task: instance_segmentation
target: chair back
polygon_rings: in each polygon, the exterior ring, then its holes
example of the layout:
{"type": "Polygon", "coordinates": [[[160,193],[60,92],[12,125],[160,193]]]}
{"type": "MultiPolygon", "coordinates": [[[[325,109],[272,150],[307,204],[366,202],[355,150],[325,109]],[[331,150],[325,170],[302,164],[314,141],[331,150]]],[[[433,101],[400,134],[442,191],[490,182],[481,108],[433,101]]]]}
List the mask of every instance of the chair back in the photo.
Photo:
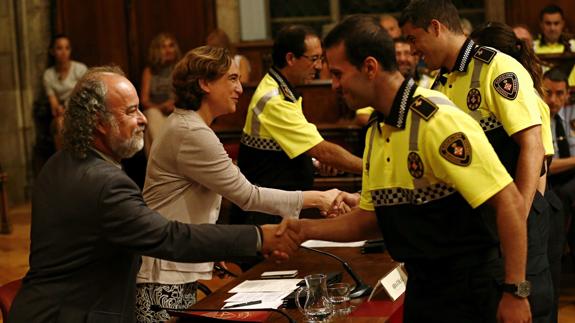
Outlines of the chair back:
{"type": "Polygon", "coordinates": [[[12,281],[0,287],[0,311],[2,315],[3,320],[6,321],[7,317],[9,311],[13,301],[20,288],[22,283],[22,279],[17,279],[19,280],[12,281]]]}

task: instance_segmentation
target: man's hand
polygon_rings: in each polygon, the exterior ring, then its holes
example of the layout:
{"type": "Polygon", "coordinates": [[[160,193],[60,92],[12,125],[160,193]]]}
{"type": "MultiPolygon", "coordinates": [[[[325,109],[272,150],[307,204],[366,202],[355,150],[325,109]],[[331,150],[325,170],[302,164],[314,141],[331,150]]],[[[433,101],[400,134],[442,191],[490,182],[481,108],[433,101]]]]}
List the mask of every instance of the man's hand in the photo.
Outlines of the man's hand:
{"type": "Polygon", "coordinates": [[[283,221],[281,225],[265,225],[261,226],[263,237],[263,241],[262,252],[266,258],[269,257],[275,258],[277,262],[288,260],[291,255],[296,252],[302,242],[302,238],[299,225],[283,225],[283,221]]]}
{"type": "Polygon", "coordinates": [[[344,214],[350,212],[352,208],[357,207],[359,204],[360,198],[360,194],[356,193],[350,193],[341,191],[338,196],[334,199],[330,209],[328,212],[329,215],[334,214],[344,214]]]}
{"type": "Polygon", "coordinates": [[[529,303],[527,299],[518,298],[508,293],[503,293],[502,297],[499,304],[497,314],[497,318],[498,322],[507,323],[527,323],[531,322],[531,316],[529,303]]]}
{"type": "Polygon", "coordinates": [[[321,176],[327,177],[331,177],[339,175],[339,174],[343,174],[343,171],[341,171],[335,168],[324,163],[321,163],[319,160],[313,159],[313,164],[314,166],[318,171],[321,176]]]}
{"type": "Polygon", "coordinates": [[[332,210],[333,204],[338,196],[343,192],[337,189],[333,189],[326,191],[322,192],[321,197],[320,204],[318,207],[322,216],[329,217],[334,217],[343,214],[342,212],[335,212],[332,210]]]}

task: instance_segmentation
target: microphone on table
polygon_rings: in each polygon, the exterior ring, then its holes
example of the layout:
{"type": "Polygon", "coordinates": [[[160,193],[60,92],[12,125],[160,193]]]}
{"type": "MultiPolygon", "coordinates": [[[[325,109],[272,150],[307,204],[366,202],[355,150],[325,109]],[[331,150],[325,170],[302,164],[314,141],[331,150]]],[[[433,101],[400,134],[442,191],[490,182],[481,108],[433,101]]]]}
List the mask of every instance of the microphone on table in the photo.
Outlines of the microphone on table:
{"type": "Polygon", "coordinates": [[[339,261],[343,266],[346,271],[351,277],[354,280],[355,286],[350,293],[350,298],[358,298],[367,295],[371,292],[372,288],[368,285],[364,283],[360,277],[354,272],[349,264],[345,261],[339,257],[333,254],[327,252],[312,248],[303,246],[299,246],[302,248],[326,255],[335,259],[339,261]]]}
{"type": "Polygon", "coordinates": [[[192,312],[270,312],[270,311],[278,313],[285,317],[290,323],[296,323],[298,322],[285,312],[278,309],[273,308],[257,309],[232,309],[234,308],[228,309],[199,309],[191,308],[187,310],[180,310],[169,308],[162,307],[156,304],[154,304],[149,307],[154,312],[158,312],[163,310],[167,310],[168,314],[173,315],[169,313],[181,314],[184,318],[192,312]]]}

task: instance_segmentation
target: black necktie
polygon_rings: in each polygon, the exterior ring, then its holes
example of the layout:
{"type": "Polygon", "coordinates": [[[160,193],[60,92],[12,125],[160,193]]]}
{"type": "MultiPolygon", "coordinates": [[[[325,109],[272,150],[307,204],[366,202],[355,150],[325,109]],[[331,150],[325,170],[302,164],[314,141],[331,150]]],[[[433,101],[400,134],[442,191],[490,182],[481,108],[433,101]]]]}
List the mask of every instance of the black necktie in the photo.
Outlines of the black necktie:
{"type": "Polygon", "coordinates": [[[555,115],[555,123],[556,141],[559,152],[559,157],[561,158],[565,158],[570,157],[570,150],[569,143],[566,136],[565,129],[563,126],[563,122],[559,115],[555,115]]]}

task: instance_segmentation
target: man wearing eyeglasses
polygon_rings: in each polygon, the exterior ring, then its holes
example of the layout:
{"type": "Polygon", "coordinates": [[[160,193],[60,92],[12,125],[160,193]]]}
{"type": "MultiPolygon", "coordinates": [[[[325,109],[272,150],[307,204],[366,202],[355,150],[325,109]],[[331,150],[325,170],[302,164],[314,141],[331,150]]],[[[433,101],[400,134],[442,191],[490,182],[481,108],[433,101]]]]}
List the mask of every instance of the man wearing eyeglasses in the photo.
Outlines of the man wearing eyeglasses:
{"type": "MultiPolygon", "coordinates": [[[[299,24],[285,27],[279,31],[274,42],[272,55],[273,65],[259,84],[252,98],[249,106],[238,155],[238,165],[242,172],[252,183],[262,186],[288,190],[308,190],[312,188],[314,179],[314,166],[311,158],[315,158],[322,165],[357,174],[361,173],[362,163],[360,158],[353,155],[340,146],[324,140],[314,124],[307,121],[302,110],[302,98],[293,87],[311,82],[322,68],[323,54],[320,39],[311,28],[299,24]]],[[[265,214],[249,212],[245,214],[235,207],[233,221],[252,223],[279,223],[281,218],[265,214]]]]}

